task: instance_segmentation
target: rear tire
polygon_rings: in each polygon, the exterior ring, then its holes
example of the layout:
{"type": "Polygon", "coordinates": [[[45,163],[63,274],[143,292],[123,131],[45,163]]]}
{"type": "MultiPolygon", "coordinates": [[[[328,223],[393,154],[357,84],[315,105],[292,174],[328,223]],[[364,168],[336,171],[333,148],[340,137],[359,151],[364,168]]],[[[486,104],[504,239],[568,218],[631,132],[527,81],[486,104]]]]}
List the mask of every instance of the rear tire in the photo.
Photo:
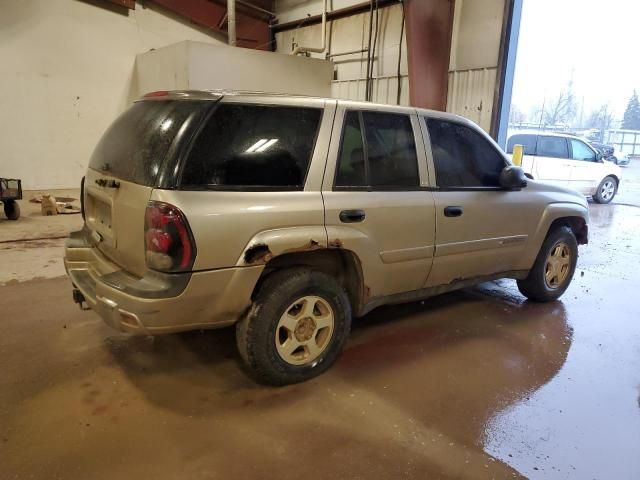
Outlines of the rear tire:
{"type": "Polygon", "coordinates": [[[606,204],[611,202],[615,196],[617,192],[618,185],[616,179],[610,176],[606,176],[602,181],[597,188],[596,193],[593,197],[594,201],[600,204],[606,204]]]}
{"type": "Polygon", "coordinates": [[[569,227],[562,226],[555,228],[549,232],[528,275],[525,279],[516,281],[519,291],[530,300],[537,302],[549,302],[558,299],[566,290],[571,282],[577,264],[578,252],[577,242],[574,234],[569,227]]]}
{"type": "Polygon", "coordinates": [[[266,278],[248,312],[236,327],[236,339],[239,352],[250,373],[258,382],[277,386],[302,382],[323,373],[336,361],[350,332],[351,320],[351,309],[346,292],[332,277],[323,273],[303,268],[278,271],[266,278]]]}
{"type": "Polygon", "coordinates": [[[4,206],[3,204],[5,214],[9,220],[17,220],[20,216],[20,208],[18,202],[14,200],[8,200],[4,202],[4,206]]]}

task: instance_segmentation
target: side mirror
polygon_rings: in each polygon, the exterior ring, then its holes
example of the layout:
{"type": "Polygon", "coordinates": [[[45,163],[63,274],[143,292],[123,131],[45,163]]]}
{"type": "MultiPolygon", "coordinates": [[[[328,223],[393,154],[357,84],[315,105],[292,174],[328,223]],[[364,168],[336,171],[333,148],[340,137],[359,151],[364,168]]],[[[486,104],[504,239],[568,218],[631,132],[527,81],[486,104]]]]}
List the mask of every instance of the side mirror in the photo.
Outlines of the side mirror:
{"type": "Polygon", "coordinates": [[[603,163],[603,156],[601,152],[596,152],[596,161],[599,162],[603,163]]]}
{"type": "Polygon", "coordinates": [[[510,190],[519,190],[527,186],[527,177],[524,171],[521,167],[515,166],[506,166],[502,171],[500,175],[499,182],[502,188],[510,190]]]}

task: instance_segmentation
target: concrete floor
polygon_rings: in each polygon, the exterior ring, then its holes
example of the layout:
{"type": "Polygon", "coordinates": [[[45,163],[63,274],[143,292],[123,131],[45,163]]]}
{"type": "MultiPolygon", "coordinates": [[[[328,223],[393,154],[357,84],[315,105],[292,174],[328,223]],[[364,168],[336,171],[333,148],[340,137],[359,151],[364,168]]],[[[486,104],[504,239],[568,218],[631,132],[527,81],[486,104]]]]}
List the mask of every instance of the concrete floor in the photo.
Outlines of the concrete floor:
{"type": "Polygon", "coordinates": [[[59,236],[81,221],[77,216],[49,218],[27,216],[11,225],[0,219],[0,261],[3,266],[0,291],[0,478],[73,479],[155,478],[159,479],[276,478],[465,478],[640,479],[640,326],[636,293],[640,279],[640,164],[626,168],[623,190],[613,205],[591,205],[590,245],[581,248],[577,276],[562,300],[545,306],[526,302],[511,281],[502,281],[408,305],[379,309],[356,323],[344,355],[327,374],[304,384],[277,389],[256,386],[239,369],[232,330],[201,332],[153,338],[132,337],[115,333],[90,312],[80,312],[71,300],[70,286],[60,269],[61,243],[58,239],[10,242],[12,233],[59,236]]]}

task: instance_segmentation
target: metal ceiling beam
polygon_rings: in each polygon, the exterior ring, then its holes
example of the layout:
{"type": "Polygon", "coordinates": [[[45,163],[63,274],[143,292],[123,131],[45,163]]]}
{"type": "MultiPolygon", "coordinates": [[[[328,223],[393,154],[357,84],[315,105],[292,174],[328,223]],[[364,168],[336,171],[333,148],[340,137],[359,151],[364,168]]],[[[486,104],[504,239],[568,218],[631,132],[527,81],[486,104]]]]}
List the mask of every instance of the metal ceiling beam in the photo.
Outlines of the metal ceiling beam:
{"type": "MultiPolygon", "coordinates": [[[[326,19],[328,21],[332,21],[370,11],[370,2],[364,2],[355,5],[327,12],[326,19]]],[[[272,32],[275,33],[322,23],[322,14],[303,18],[301,19],[280,24],[275,24],[271,26],[272,32]]],[[[381,8],[399,4],[399,0],[378,0],[378,7],[381,8]]]]}
{"type": "MultiPolygon", "coordinates": [[[[226,6],[207,0],[149,0],[152,2],[198,25],[226,35],[226,19],[227,11],[226,6]]],[[[250,7],[238,8],[236,16],[237,46],[247,48],[270,50],[270,34],[268,21],[262,13],[251,9],[255,13],[249,14],[250,7]]]]}
{"type": "Polygon", "coordinates": [[[180,16],[188,19],[201,26],[212,29],[218,30],[218,24],[226,12],[226,7],[204,0],[151,0],[152,2],[161,6],[180,16]]]}
{"type": "Polygon", "coordinates": [[[454,4],[453,0],[405,0],[406,16],[406,36],[410,91],[410,102],[412,106],[446,111],[448,85],[448,76],[453,26],[454,4]]]}

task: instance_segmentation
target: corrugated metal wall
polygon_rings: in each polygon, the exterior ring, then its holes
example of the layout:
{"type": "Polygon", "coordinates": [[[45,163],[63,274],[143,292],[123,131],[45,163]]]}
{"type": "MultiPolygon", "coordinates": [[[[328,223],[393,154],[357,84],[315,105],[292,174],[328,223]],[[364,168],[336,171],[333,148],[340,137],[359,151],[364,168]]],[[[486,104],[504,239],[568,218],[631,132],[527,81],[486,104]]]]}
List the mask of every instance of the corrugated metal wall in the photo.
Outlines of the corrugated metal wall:
{"type": "Polygon", "coordinates": [[[456,0],[455,8],[448,90],[447,111],[466,117],[477,123],[486,131],[490,131],[496,91],[497,78],[505,0],[456,0]]]}
{"type": "MultiPolygon", "coordinates": [[[[480,125],[485,131],[490,131],[495,98],[505,0],[455,0],[448,82],[446,111],[467,117],[480,125]]],[[[402,12],[400,4],[380,9],[380,22],[378,40],[378,51],[374,65],[373,102],[396,104],[398,80],[396,74],[402,12]]],[[[367,56],[365,52],[331,58],[335,63],[335,77],[332,83],[332,95],[337,98],[364,100],[366,87],[366,62],[367,56]]],[[[338,53],[363,49],[368,46],[369,14],[367,12],[329,22],[329,55],[338,53]]],[[[291,52],[293,44],[311,46],[320,44],[320,24],[276,33],[277,52],[291,52]]],[[[407,62],[406,30],[402,40],[401,81],[401,105],[409,105],[409,86],[407,62]]],[[[308,9],[310,13],[319,14],[320,1],[298,2],[294,0],[279,0],[275,3],[293,9],[299,16],[308,9]]],[[[342,1],[339,6],[354,2],[342,1]]],[[[326,55],[312,54],[322,58],[326,55]]]]}
{"type": "MultiPolygon", "coordinates": [[[[332,96],[335,98],[365,101],[366,83],[365,79],[347,79],[345,80],[334,80],[332,83],[332,96]]],[[[398,80],[396,76],[381,76],[374,79],[373,86],[373,101],[380,103],[393,104],[397,104],[397,92],[398,80]]],[[[400,105],[409,105],[409,83],[407,75],[401,75],[401,90],[400,105]]]]}
{"type": "Polygon", "coordinates": [[[497,75],[497,68],[483,68],[449,72],[449,79],[447,103],[447,111],[461,115],[475,122],[488,132],[491,127],[491,123],[497,75]]]}
{"type": "MultiPolygon", "coordinates": [[[[369,13],[368,12],[328,22],[328,51],[324,54],[311,54],[317,58],[329,58],[335,64],[335,75],[332,84],[332,95],[336,98],[355,100],[365,100],[367,53],[363,52],[337,56],[332,55],[366,49],[368,45],[369,13]]],[[[396,104],[398,83],[397,70],[401,28],[402,12],[400,4],[379,9],[379,21],[376,51],[373,66],[373,102],[396,104]]],[[[276,33],[276,51],[282,53],[290,53],[293,44],[305,46],[318,46],[321,40],[321,25],[313,25],[276,33]]],[[[400,74],[401,90],[400,105],[409,105],[409,92],[406,49],[406,35],[402,37],[402,52],[400,74]]],[[[375,34],[375,20],[373,30],[375,34]]]]}

